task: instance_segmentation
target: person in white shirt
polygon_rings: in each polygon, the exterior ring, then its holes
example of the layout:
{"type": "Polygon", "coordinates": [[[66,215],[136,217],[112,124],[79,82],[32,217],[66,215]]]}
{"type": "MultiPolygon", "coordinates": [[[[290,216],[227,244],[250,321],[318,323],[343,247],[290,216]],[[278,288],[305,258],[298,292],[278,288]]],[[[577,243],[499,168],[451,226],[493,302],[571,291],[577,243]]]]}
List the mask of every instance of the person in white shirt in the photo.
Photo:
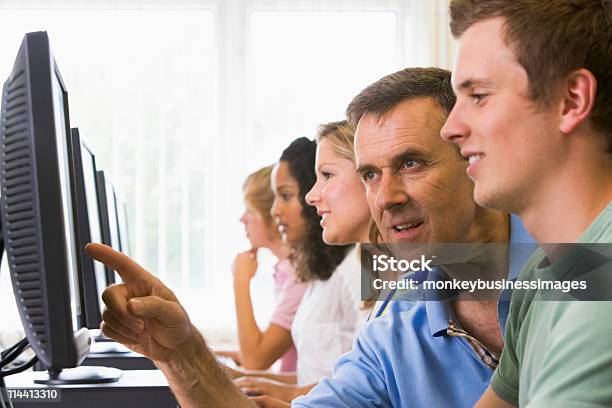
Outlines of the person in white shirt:
{"type": "MultiPolygon", "coordinates": [[[[341,282],[336,276],[339,266],[346,263],[347,253],[353,248],[349,245],[339,246],[330,246],[323,241],[322,236],[321,217],[314,208],[306,204],[305,197],[316,181],[315,167],[316,142],[304,137],[295,140],[283,152],[278,163],[273,168],[271,181],[274,200],[270,213],[275,220],[282,238],[291,249],[289,259],[295,267],[295,275],[297,280],[308,284],[307,292],[312,293],[312,286],[319,287],[319,283],[326,283],[321,287],[328,287],[327,283],[341,282]]],[[[351,333],[347,348],[328,362],[314,364],[327,367],[323,372],[317,371],[313,373],[304,362],[313,360],[325,353],[329,345],[320,345],[319,339],[310,335],[304,336],[311,328],[301,328],[316,322],[317,318],[310,313],[317,313],[316,308],[305,314],[314,303],[316,298],[301,302],[291,327],[291,337],[297,349],[297,369],[287,373],[274,373],[267,371],[226,369],[234,379],[247,376],[265,378],[295,386],[305,376],[309,378],[330,373],[336,358],[350,348],[358,317],[357,312],[358,305],[351,300],[360,298],[357,293],[344,308],[351,311],[343,319],[348,320],[351,333]],[[301,314],[302,318],[295,320],[301,314]]],[[[336,299],[337,307],[341,305],[338,301],[339,292],[331,296],[336,299]]],[[[321,309],[318,313],[322,317],[327,311],[321,309]]],[[[322,293],[323,298],[328,297],[322,293]]]]}
{"type": "MultiPolygon", "coordinates": [[[[316,280],[311,283],[296,314],[292,328],[292,337],[298,350],[297,384],[286,385],[264,379],[245,378],[237,383],[249,394],[261,394],[288,402],[300,395],[304,395],[325,376],[331,376],[333,366],[340,356],[351,349],[354,339],[370,311],[361,300],[361,269],[359,257],[359,248],[353,248],[328,280],[316,280]]],[[[365,188],[356,172],[353,144],[354,130],[344,121],[322,125],[319,129],[315,171],[318,180],[306,196],[306,203],[317,208],[317,213],[321,216],[322,238],[329,245],[343,245],[349,243],[368,242],[372,223],[370,213],[365,197],[365,188]]]]}

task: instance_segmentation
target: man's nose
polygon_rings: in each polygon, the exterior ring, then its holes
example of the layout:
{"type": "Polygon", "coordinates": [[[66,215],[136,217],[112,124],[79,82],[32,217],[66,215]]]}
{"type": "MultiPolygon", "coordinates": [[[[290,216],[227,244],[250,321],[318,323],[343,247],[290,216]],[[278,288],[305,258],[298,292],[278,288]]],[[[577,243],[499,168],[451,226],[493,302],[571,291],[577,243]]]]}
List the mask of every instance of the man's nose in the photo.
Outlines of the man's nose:
{"type": "Polygon", "coordinates": [[[404,204],[407,200],[408,195],[405,189],[405,187],[399,175],[390,173],[383,173],[380,181],[375,204],[376,204],[377,209],[381,211],[388,210],[394,206],[404,204]]]}

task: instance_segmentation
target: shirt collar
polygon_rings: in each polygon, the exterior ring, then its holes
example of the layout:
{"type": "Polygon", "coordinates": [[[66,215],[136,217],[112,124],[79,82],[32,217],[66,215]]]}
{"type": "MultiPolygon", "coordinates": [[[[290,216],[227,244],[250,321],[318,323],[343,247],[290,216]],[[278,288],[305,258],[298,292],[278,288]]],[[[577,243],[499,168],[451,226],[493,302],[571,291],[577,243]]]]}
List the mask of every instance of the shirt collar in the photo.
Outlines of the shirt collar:
{"type": "Polygon", "coordinates": [[[433,337],[441,336],[447,333],[450,315],[449,312],[449,302],[446,300],[438,300],[436,301],[425,301],[425,305],[430,332],[433,337]]]}
{"type": "MultiPolygon", "coordinates": [[[[450,305],[448,300],[445,299],[441,300],[428,300],[424,301],[427,315],[428,324],[432,336],[440,336],[446,334],[449,322],[450,314],[450,305]]],[[[427,280],[436,281],[440,279],[440,272],[439,268],[435,267],[432,272],[428,274],[427,280]]]]}
{"type": "MultiPolygon", "coordinates": [[[[508,279],[516,280],[517,276],[536,246],[536,241],[530,236],[517,216],[511,214],[510,233],[509,264],[508,279]]],[[[425,302],[426,312],[431,335],[435,337],[447,334],[450,316],[450,305],[448,300],[431,300],[425,302]]],[[[429,274],[428,279],[433,280],[439,279],[436,267],[433,273],[429,274]]],[[[505,316],[500,316],[500,318],[505,324],[505,316]]]]}

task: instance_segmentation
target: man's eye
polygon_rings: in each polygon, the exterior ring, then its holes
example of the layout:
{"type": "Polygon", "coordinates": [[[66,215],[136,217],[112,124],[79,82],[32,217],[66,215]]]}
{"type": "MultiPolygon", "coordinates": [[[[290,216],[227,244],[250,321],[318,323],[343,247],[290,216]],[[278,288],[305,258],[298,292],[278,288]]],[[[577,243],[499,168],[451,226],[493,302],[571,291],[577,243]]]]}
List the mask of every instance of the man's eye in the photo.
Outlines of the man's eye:
{"type": "Polygon", "coordinates": [[[374,171],[365,171],[362,175],[363,180],[366,182],[373,180],[375,178],[376,174],[374,171]]]}
{"type": "Polygon", "coordinates": [[[418,162],[417,160],[412,159],[408,159],[404,161],[403,167],[407,169],[412,169],[417,167],[419,163],[418,162]]]}

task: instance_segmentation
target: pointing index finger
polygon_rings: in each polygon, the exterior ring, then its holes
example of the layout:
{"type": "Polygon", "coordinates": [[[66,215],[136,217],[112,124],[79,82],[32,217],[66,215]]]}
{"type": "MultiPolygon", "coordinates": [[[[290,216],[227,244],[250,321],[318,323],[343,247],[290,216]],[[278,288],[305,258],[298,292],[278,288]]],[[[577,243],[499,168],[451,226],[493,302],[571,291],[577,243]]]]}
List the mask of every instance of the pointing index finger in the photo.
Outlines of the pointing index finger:
{"type": "Polygon", "coordinates": [[[110,247],[106,245],[95,243],[86,244],[85,251],[90,257],[104,264],[115,271],[120,275],[125,283],[136,280],[143,280],[150,281],[156,278],[137,263],[123,253],[114,250],[110,247]]]}

